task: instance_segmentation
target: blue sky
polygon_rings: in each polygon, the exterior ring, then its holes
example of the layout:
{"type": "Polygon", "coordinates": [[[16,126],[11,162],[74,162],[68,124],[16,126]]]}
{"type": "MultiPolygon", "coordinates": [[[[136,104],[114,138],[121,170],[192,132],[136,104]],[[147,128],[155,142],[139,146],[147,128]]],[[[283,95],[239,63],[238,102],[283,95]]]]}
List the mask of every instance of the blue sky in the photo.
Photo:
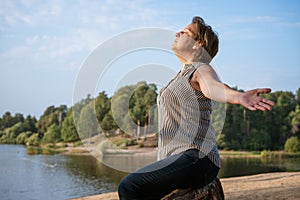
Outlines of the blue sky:
{"type": "MultiPolygon", "coordinates": [[[[257,87],[270,87],[275,91],[288,91],[295,92],[300,86],[300,61],[299,57],[300,47],[300,1],[272,0],[232,1],[202,1],[198,0],[174,1],[163,1],[89,0],[58,0],[40,1],[22,0],[18,1],[8,0],[1,0],[0,5],[0,88],[1,95],[0,115],[7,111],[26,115],[30,114],[39,117],[48,106],[65,104],[71,107],[74,84],[83,62],[96,47],[107,40],[121,33],[141,28],[152,27],[167,29],[177,31],[186,26],[195,15],[202,16],[220,36],[220,50],[213,63],[217,67],[222,80],[230,86],[237,86],[242,89],[246,90],[257,87]]],[[[99,91],[106,90],[109,95],[113,93],[109,87],[112,83],[107,83],[98,87],[99,91]]],[[[175,71],[180,69],[180,64],[176,59],[173,63],[175,71]]]]}

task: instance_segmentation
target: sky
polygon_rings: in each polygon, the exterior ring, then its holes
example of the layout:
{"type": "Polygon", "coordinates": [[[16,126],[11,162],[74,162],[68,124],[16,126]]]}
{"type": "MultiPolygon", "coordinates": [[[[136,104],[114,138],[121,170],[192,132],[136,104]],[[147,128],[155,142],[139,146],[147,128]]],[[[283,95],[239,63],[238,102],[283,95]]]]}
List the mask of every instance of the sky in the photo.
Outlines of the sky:
{"type": "MultiPolygon", "coordinates": [[[[0,7],[0,110],[1,117],[7,110],[13,114],[18,113],[40,117],[48,106],[66,105],[71,108],[73,101],[73,96],[78,78],[81,74],[84,63],[95,50],[104,43],[129,31],[148,28],[157,28],[175,32],[180,30],[190,23],[193,16],[201,16],[218,33],[220,41],[219,51],[212,64],[216,67],[219,75],[223,81],[230,86],[246,90],[258,87],[270,87],[274,91],[289,91],[295,93],[300,86],[300,2],[296,0],[264,0],[240,1],[236,0],[220,1],[214,0],[210,1],[194,0],[177,1],[131,0],[51,0],[47,1],[35,0],[0,0],[0,7]]],[[[144,65],[153,62],[170,66],[175,73],[181,68],[179,61],[171,53],[148,49],[123,56],[114,63],[112,72],[107,71],[105,78],[99,77],[93,96],[97,96],[97,92],[104,91],[111,96],[116,90],[115,86],[119,83],[129,70],[133,70],[138,65],[144,65]],[[123,65],[131,66],[121,74],[117,72],[124,70],[123,65]]],[[[109,49],[116,50],[122,45],[116,44],[109,49]]],[[[124,40],[125,46],[135,41],[124,40]]],[[[163,72],[154,72],[159,75],[163,72]]]]}

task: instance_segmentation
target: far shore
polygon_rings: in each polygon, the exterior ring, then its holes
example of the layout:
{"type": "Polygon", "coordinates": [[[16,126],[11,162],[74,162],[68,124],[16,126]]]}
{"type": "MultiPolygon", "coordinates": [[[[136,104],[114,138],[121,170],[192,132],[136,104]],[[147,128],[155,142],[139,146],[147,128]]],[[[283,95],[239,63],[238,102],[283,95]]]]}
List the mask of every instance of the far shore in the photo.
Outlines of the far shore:
{"type": "MultiPolygon", "coordinates": [[[[247,151],[227,150],[219,150],[219,151],[221,158],[230,157],[258,157],[256,158],[263,157],[274,157],[272,158],[281,157],[300,157],[300,152],[296,153],[290,153],[283,151],[269,151],[265,150],[261,152],[257,151],[255,152],[247,151]]],[[[87,148],[83,145],[78,146],[68,145],[68,147],[62,148],[60,153],[62,154],[69,155],[91,155],[91,154],[87,148]]],[[[139,147],[136,145],[132,146],[128,146],[128,147],[124,149],[120,149],[120,152],[125,153],[133,153],[131,154],[138,153],[147,153],[156,151],[158,149],[155,147],[139,147]]],[[[111,153],[113,152],[118,153],[118,150],[112,150],[111,153]]]]}
{"type": "MultiPolygon", "coordinates": [[[[247,176],[238,177],[230,178],[222,178],[221,181],[223,188],[226,200],[250,200],[254,199],[259,200],[281,200],[285,199],[292,200],[300,199],[300,172],[279,172],[277,173],[269,173],[247,176]]],[[[73,200],[119,200],[117,192],[111,192],[113,193],[108,193],[85,197],[81,197],[72,199],[73,200]]]]}

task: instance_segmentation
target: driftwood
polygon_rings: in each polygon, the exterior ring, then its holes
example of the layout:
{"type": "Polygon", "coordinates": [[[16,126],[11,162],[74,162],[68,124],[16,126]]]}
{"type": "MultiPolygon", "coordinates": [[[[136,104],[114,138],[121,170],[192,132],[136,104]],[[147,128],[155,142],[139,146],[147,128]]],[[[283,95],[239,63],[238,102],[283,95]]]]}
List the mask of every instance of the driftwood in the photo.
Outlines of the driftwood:
{"type": "Polygon", "coordinates": [[[224,194],[222,186],[220,181],[218,177],[214,180],[214,181],[207,185],[202,188],[179,189],[175,190],[161,199],[162,200],[224,200],[224,194]]]}

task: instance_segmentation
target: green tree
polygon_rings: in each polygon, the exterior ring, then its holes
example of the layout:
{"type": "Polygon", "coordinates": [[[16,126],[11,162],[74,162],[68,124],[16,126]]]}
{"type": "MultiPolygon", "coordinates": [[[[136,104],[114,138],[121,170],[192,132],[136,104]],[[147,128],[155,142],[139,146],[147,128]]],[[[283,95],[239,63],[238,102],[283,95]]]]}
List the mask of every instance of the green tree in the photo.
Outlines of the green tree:
{"type": "Polygon", "coordinates": [[[111,111],[107,113],[104,118],[100,124],[102,130],[106,132],[113,131],[111,130],[116,130],[118,127],[113,118],[112,115],[111,111]]]}
{"type": "Polygon", "coordinates": [[[130,97],[134,90],[135,86],[131,85],[127,86],[125,86],[121,88],[112,96],[111,101],[111,114],[114,121],[121,130],[126,133],[131,135],[134,134],[134,129],[133,131],[134,124],[130,116],[130,108],[133,106],[130,100],[130,97]]]}
{"type": "Polygon", "coordinates": [[[291,131],[293,135],[297,135],[299,134],[300,124],[300,105],[297,105],[294,111],[291,112],[290,115],[292,128],[291,131]]]}
{"type": "Polygon", "coordinates": [[[243,148],[249,150],[254,150],[259,151],[267,149],[270,149],[271,143],[271,139],[267,132],[266,132],[262,130],[251,129],[250,134],[246,137],[244,138],[243,143],[243,148]]]}
{"type": "Polygon", "coordinates": [[[39,134],[38,133],[34,133],[36,134],[33,134],[28,138],[27,143],[29,146],[39,146],[40,142],[39,134]]]}
{"type": "Polygon", "coordinates": [[[273,141],[279,145],[277,146],[283,146],[286,140],[291,136],[291,132],[292,128],[291,119],[289,114],[294,110],[295,110],[296,104],[296,100],[294,94],[290,92],[274,92],[277,97],[276,105],[274,106],[273,111],[275,115],[274,116],[274,122],[273,122],[277,128],[276,133],[278,136],[278,141],[273,141]]]}
{"type": "Polygon", "coordinates": [[[104,93],[106,92],[102,92],[96,97],[95,101],[95,105],[96,115],[99,123],[101,123],[106,114],[109,112],[110,108],[110,101],[106,94],[104,93]]]}
{"type": "Polygon", "coordinates": [[[299,105],[300,107],[300,89],[299,87],[297,91],[296,91],[297,105],[299,105]]]}
{"type": "Polygon", "coordinates": [[[227,150],[228,149],[227,144],[225,140],[225,135],[223,134],[219,134],[217,138],[217,140],[218,148],[221,149],[227,150]]]}
{"type": "Polygon", "coordinates": [[[16,141],[17,144],[26,144],[26,143],[28,139],[33,133],[30,131],[25,131],[27,132],[23,132],[17,136],[16,141]]]}
{"type": "Polygon", "coordinates": [[[16,113],[13,119],[14,124],[21,122],[23,123],[24,122],[24,118],[23,114],[19,113],[16,113]]]}
{"type": "Polygon", "coordinates": [[[13,126],[15,123],[14,118],[11,114],[10,112],[6,112],[2,117],[1,122],[1,130],[5,130],[3,129],[13,126]]]}
{"type": "Polygon", "coordinates": [[[71,107],[67,113],[67,114],[63,122],[61,132],[61,139],[66,142],[70,142],[79,140],[79,138],[75,125],[73,115],[73,110],[71,107]]]}
{"type": "Polygon", "coordinates": [[[60,141],[61,137],[61,131],[59,126],[55,124],[52,124],[48,129],[43,138],[42,137],[42,142],[45,143],[56,143],[56,142],[60,141]]]}
{"type": "Polygon", "coordinates": [[[158,126],[157,128],[158,123],[157,118],[157,108],[156,104],[157,96],[157,88],[155,84],[149,84],[148,87],[147,91],[143,99],[146,109],[146,122],[145,132],[148,133],[152,133],[157,132],[158,126]]]}
{"type": "Polygon", "coordinates": [[[43,134],[46,133],[48,128],[55,124],[60,127],[61,127],[63,121],[67,111],[67,107],[66,105],[62,105],[56,108],[55,106],[50,106],[48,107],[40,118],[37,124],[38,132],[39,133],[43,134]]]}
{"type": "Polygon", "coordinates": [[[300,142],[298,138],[294,136],[292,137],[291,137],[285,142],[284,149],[289,152],[296,152],[300,151],[300,142]]]}
{"type": "Polygon", "coordinates": [[[22,122],[19,122],[17,123],[11,127],[6,128],[3,132],[2,135],[0,142],[1,143],[15,144],[16,143],[16,139],[19,134],[24,131],[24,127],[22,122]]]}
{"type": "Polygon", "coordinates": [[[235,105],[227,104],[226,108],[226,116],[224,126],[222,133],[226,136],[224,136],[224,141],[228,149],[238,150],[242,148],[242,145],[243,137],[247,136],[243,132],[243,126],[245,124],[243,114],[243,109],[241,106],[235,105]]]}
{"type": "Polygon", "coordinates": [[[90,94],[88,94],[86,98],[81,100],[78,102],[76,102],[72,108],[73,112],[73,116],[74,118],[75,124],[77,124],[80,116],[81,111],[86,105],[90,103],[93,99],[92,99],[90,94]]]}
{"type": "Polygon", "coordinates": [[[157,96],[156,90],[156,86],[153,84],[146,85],[148,84],[145,82],[140,82],[135,85],[136,89],[135,89],[129,104],[130,113],[131,118],[133,121],[137,126],[137,136],[139,137],[141,133],[141,129],[142,127],[144,133],[146,134],[149,130],[147,130],[148,125],[151,124],[151,120],[155,115],[153,111],[152,106],[155,105],[157,96]]]}
{"type": "Polygon", "coordinates": [[[78,128],[78,133],[81,138],[85,138],[93,136],[99,133],[98,121],[96,115],[94,107],[94,102],[92,101],[88,104],[81,110],[80,115],[77,126],[78,128]]]}
{"type": "Polygon", "coordinates": [[[24,123],[24,127],[25,131],[37,132],[37,126],[36,128],[37,121],[35,117],[31,117],[31,115],[29,115],[25,118],[24,123]]]}

